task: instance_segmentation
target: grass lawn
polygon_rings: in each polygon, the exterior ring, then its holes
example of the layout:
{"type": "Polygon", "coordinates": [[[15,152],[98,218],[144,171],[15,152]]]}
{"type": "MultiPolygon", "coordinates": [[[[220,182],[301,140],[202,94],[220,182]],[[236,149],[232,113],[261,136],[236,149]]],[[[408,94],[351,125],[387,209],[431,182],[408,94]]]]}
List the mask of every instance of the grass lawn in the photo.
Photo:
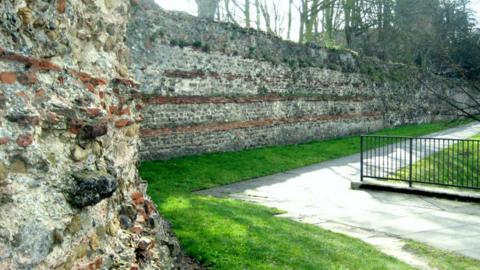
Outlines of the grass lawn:
{"type": "MultiPolygon", "coordinates": [[[[461,142],[437,152],[421,160],[414,163],[412,167],[412,178],[415,180],[420,180],[431,183],[437,183],[447,185],[452,185],[462,187],[475,187],[480,188],[480,173],[479,169],[480,159],[480,141],[476,142],[461,142]]],[[[409,167],[402,169],[396,173],[397,177],[404,179],[408,179],[409,173],[409,167]]],[[[480,134],[470,138],[473,140],[480,140],[480,134]]],[[[414,184],[417,185],[425,185],[423,184],[414,184]]]]}
{"type": "MultiPolygon", "coordinates": [[[[207,197],[191,194],[192,191],[231,183],[284,171],[359,152],[359,137],[351,137],[299,145],[266,148],[227,153],[222,153],[180,158],[166,161],[146,162],[140,166],[141,176],[149,182],[149,193],[157,204],[161,213],[169,220],[183,247],[187,252],[208,267],[216,269],[411,269],[409,266],[376,250],[371,246],[353,238],[330,232],[314,226],[303,224],[274,216],[280,212],[276,210],[235,200],[207,197]]],[[[454,126],[456,124],[439,123],[417,126],[407,126],[380,132],[376,134],[408,135],[420,136],[454,126]]]]}
{"type": "MultiPolygon", "coordinates": [[[[160,212],[173,223],[173,228],[186,251],[206,266],[216,269],[366,269],[411,269],[409,266],[381,253],[374,248],[360,241],[343,235],[330,232],[311,225],[302,224],[283,218],[274,217],[280,211],[235,200],[199,196],[186,195],[167,198],[160,206],[160,212]]],[[[161,198],[160,191],[154,191],[150,194],[156,199],[161,198]]]]}
{"type": "Polygon", "coordinates": [[[480,269],[480,262],[476,260],[469,258],[450,252],[436,249],[432,249],[432,248],[424,244],[412,241],[406,241],[405,249],[410,251],[414,253],[427,259],[427,263],[434,268],[445,270],[449,269],[476,270],[480,269]]]}

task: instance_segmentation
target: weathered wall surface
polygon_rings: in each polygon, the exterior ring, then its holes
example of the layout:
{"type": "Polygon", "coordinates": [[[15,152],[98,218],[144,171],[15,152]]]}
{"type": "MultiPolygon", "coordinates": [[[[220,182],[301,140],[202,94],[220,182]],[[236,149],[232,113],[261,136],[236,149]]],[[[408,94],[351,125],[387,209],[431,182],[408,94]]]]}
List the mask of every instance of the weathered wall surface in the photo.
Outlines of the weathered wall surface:
{"type": "Polygon", "coordinates": [[[126,64],[128,49],[123,42],[130,5],[129,1],[106,0],[86,1],[67,0],[45,1],[6,0],[0,3],[0,269],[184,269],[189,267],[182,255],[177,241],[171,234],[165,221],[161,219],[150,199],[145,194],[145,187],[140,180],[136,169],[139,116],[138,86],[130,80],[126,64]]]}
{"type": "MultiPolygon", "coordinates": [[[[360,133],[393,125],[432,121],[447,117],[451,112],[416,81],[418,71],[404,66],[369,62],[359,59],[349,52],[336,51],[282,41],[267,34],[230,25],[205,21],[183,14],[166,13],[150,1],[143,1],[128,26],[128,42],[132,52],[131,69],[137,81],[141,82],[140,91],[146,95],[146,107],[141,111],[145,118],[141,128],[142,143],[140,149],[142,159],[160,159],[216,151],[226,151],[280,144],[296,143],[360,133]]],[[[427,74],[428,84],[436,89],[446,88],[444,79],[427,74]]]]}

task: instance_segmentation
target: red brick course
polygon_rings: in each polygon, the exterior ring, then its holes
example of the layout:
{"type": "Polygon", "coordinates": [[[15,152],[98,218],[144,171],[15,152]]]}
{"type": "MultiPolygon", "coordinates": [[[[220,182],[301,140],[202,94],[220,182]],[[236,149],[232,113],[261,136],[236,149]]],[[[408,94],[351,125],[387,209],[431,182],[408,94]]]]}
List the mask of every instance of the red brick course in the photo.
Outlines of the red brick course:
{"type": "Polygon", "coordinates": [[[202,132],[207,132],[226,131],[236,129],[262,127],[303,122],[332,121],[346,120],[364,117],[379,117],[381,113],[353,113],[355,114],[332,115],[309,116],[301,117],[289,118],[269,119],[233,122],[229,123],[212,123],[190,126],[183,126],[172,128],[148,129],[142,129],[140,133],[141,137],[144,138],[173,134],[193,133],[202,132]]]}
{"type": "Polygon", "coordinates": [[[147,104],[153,105],[176,104],[215,104],[238,103],[256,103],[265,102],[288,101],[300,100],[305,101],[364,101],[372,98],[373,97],[361,96],[311,96],[307,97],[303,96],[283,96],[272,94],[271,95],[259,96],[228,97],[191,96],[177,96],[173,97],[163,96],[146,97],[145,99],[147,104]]]}
{"type": "Polygon", "coordinates": [[[30,68],[34,70],[55,71],[61,71],[61,68],[57,65],[53,63],[46,59],[38,59],[31,57],[25,56],[11,52],[9,52],[3,49],[0,49],[0,60],[5,61],[19,62],[29,66],[30,68]]]}
{"type": "MultiPolygon", "coordinates": [[[[61,67],[53,63],[47,59],[41,59],[22,55],[12,52],[7,51],[4,49],[0,48],[0,61],[7,61],[23,63],[24,64],[34,71],[53,71],[60,72],[64,70],[61,67]]],[[[104,78],[98,78],[94,77],[89,74],[71,69],[65,69],[67,73],[83,82],[90,91],[100,85],[104,85],[108,83],[108,80],[104,78]]],[[[138,84],[131,80],[123,78],[114,78],[113,81],[117,82],[117,83],[132,87],[138,87],[138,84]]],[[[29,84],[38,82],[34,73],[22,74],[22,81],[29,84]]],[[[10,83],[14,83],[13,76],[15,76],[16,81],[16,74],[12,72],[6,72],[0,74],[5,74],[6,80],[10,83]]],[[[59,76],[59,82],[64,82],[64,78],[59,76]]],[[[0,75],[0,81],[3,81],[2,77],[0,75]]]]}

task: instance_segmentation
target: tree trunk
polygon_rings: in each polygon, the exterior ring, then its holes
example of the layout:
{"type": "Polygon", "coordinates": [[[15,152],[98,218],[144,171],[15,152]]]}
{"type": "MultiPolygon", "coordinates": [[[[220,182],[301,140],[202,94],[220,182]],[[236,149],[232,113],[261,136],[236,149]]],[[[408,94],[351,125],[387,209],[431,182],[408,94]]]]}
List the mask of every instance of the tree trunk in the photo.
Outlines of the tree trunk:
{"type": "Polygon", "coordinates": [[[305,30],[305,26],[307,22],[308,18],[308,14],[309,10],[308,5],[308,0],[302,0],[302,7],[300,11],[300,23],[299,38],[299,42],[302,43],[304,42],[305,36],[304,38],[305,30]]]}
{"type": "Polygon", "coordinates": [[[333,22],[334,8],[335,0],[325,0],[324,3],[325,3],[324,12],[324,18],[325,24],[324,22],[326,38],[327,43],[331,43],[333,40],[333,26],[334,26],[333,22]]]}
{"type": "Polygon", "coordinates": [[[198,16],[203,18],[214,19],[218,7],[219,1],[220,0],[195,0],[197,4],[198,16]]]}
{"type": "Polygon", "coordinates": [[[266,25],[266,28],[267,32],[271,33],[275,33],[274,32],[271,25],[271,17],[270,13],[268,9],[267,1],[265,0],[264,2],[260,4],[261,11],[263,15],[264,20],[266,25]]]}
{"type": "Polygon", "coordinates": [[[251,26],[250,8],[250,0],[245,0],[244,14],[245,16],[245,26],[246,28],[250,28],[251,26]]]}
{"type": "Polygon", "coordinates": [[[354,17],[355,8],[356,4],[356,0],[344,0],[344,28],[347,47],[350,47],[352,42],[352,28],[354,17]]]}
{"type": "Polygon", "coordinates": [[[259,0],[255,0],[256,17],[256,24],[257,30],[260,30],[261,28],[261,9],[259,0]]]}
{"type": "Polygon", "coordinates": [[[313,40],[313,35],[314,27],[316,23],[319,11],[320,11],[320,4],[319,0],[313,0],[310,8],[308,11],[308,17],[306,21],[305,32],[305,41],[308,42],[312,42],[313,40]]]}
{"type": "Polygon", "coordinates": [[[292,12],[293,0],[289,0],[289,4],[288,19],[288,24],[287,35],[287,39],[290,39],[291,37],[292,20],[292,12]]]}

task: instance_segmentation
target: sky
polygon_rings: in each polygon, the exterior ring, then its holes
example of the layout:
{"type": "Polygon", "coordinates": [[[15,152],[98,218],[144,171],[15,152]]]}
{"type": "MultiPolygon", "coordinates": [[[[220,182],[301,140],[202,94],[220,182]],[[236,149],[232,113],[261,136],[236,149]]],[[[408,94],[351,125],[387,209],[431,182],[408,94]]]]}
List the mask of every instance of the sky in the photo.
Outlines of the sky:
{"type": "Polygon", "coordinates": [[[480,25],[480,0],[472,0],[472,9],[475,11],[477,19],[478,24],[476,25],[480,25]]]}
{"type": "Polygon", "coordinates": [[[194,0],[155,0],[159,5],[165,9],[169,10],[184,11],[185,11],[194,15],[196,14],[196,5],[194,0]]]}

